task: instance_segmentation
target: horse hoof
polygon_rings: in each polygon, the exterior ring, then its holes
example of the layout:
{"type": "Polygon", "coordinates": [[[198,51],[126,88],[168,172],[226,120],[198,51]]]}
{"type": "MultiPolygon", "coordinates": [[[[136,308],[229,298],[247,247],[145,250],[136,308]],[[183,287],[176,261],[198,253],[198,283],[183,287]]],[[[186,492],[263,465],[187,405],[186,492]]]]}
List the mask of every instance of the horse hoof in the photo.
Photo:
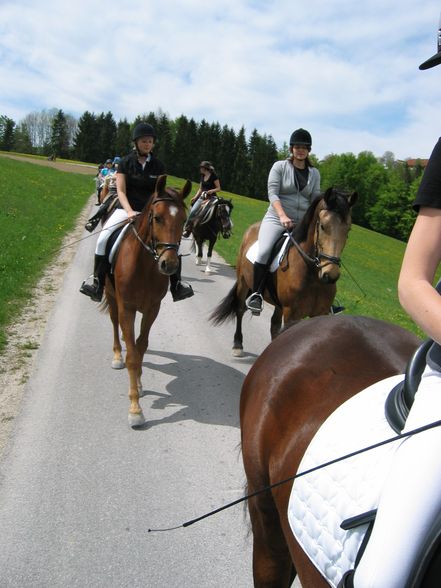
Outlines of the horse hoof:
{"type": "Polygon", "coordinates": [[[121,359],[119,360],[113,360],[111,366],[114,369],[123,369],[125,368],[125,364],[123,360],[121,359]]]}
{"type": "Polygon", "coordinates": [[[197,258],[195,263],[196,263],[197,266],[202,265],[202,260],[201,258],[197,258]]]}
{"type": "Polygon", "coordinates": [[[129,426],[132,428],[140,427],[141,426],[145,423],[145,419],[143,414],[142,412],[140,413],[129,413],[128,418],[129,426]]]}
{"type": "Polygon", "coordinates": [[[205,271],[206,274],[212,274],[213,272],[214,271],[210,268],[206,268],[205,271]]]}
{"type": "Polygon", "coordinates": [[[233,348],[232,351],[232,356],[235,357],[243,357],[244,355],[243,349],[235,348],[233,348]]]}

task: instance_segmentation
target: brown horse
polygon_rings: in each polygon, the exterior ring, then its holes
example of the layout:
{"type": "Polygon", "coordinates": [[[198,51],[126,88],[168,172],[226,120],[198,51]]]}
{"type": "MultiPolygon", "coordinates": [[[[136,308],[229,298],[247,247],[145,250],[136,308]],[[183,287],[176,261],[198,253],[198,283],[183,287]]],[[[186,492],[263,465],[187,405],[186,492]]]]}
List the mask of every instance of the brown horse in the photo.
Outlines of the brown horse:
{"type": "MultiPolygon", "coordinates": [[[[267,280],[263,298],[275,306],[271,321],[271,333],[272,339],[279,333],[282,321],[287,325],[291,322],[301,318],[328,314],[336,293],[336,282],[340,276],[341,254],[346,242],[351,225],[351,208],[357,200],[357,193],[346,194],[331,187],[321,196],[314,200],[291,235],[291,246],[276,272],[272,284],[267,280]]],[[[230,318],[236,317],[236,328],[233,347],[233,355],[240,357],[243,353],[242,319],[246,309],[245,301],[253,284],[253,265],[247,258],[248,249],[257,241],[260,223],[250,226],[243,237],[236,266],[237,279],[232,289],[213,312],[210,318],[215,324],[219,324],[230,318]]]]}
{"type": "MultiPolygon", "coordinates": [[[[307,447],[319,427],[336,408],[363,389],[384,378],[404,372],[408,360],[419,344],[418,337],[401,328],[372,318],[341,315],[316,317],[306,321],[300,321],[283,332],[270,344],[253,365],[243,384],[240,407],[242,453],[249,493],[255,492],[279,481],[286,480],[295,474],[307,447]]],[[[312,564],[292,534],[288,520],[288,503],[293,481],[251,498],[248,503],[253,533],[253,570],[255,587],[288,587],[297,573],[304,588],[324,588],[330,585],[312,564]]]]}
{"type": "Polygon", "coordinates": [[[138,427],[144,423],[144,417],[139,402],[139,395],[142,390],[141,379],[143,357],[147,348],[150,329],[158,314],[162,300],[168,291],[169,277],[178,270],[178,253],[183,227],[186,217],[184,201],[191,189],[191,183],[188,179],[183,189],[179,191],[171,188],[166,188],[166,175],[158,177],[155,192],[144,209],[127,232],[121,244],[114,267],[114,284],[107,276],[105,290],[113,327],[114,338],[112,367],[116,369],[124,367],[119,332],[121,328],[126,346],[126,364],[130,377],[129,392],[130,405],[129,414],[129,425],[138,427]],[[137,312],[142,314],[140,333],[135,341],[135,317],[137,312]]]}

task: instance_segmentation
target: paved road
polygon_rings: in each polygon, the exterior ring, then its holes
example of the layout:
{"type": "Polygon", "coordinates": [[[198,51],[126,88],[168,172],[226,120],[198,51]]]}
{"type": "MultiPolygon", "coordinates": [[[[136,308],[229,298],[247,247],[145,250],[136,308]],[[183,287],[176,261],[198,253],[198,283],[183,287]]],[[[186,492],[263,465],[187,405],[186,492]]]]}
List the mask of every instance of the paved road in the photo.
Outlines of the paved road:
{"type": "Polygon", "coordinates": [[[149,426],[136,432],[127,426],[127,372],[111,370],[111,320],[77,290],[83,278],[90,272],[95,238],[82,241],[68,270],[37,357],[35,370],[27,386],[22,410],[1,466],[0,491],[0,587],[82,587],[251,587],[251,541],[242,506],[238,506],[190,527],[169,532],[148,533],[148,529],[178,525],[243,495],[244,477],[239,450],[238,403],[242,380],[257,356],[269,342],[269,308],[261,318],[249,318],[244,324],[248,355],[240,360],[230,357],[233,324],[215,328],[206,321],[209,313],[233,283],[233,272],[218,257],[213,265],[217,273],[207,277],[189,256],[184,259],[184,276],[190,280],[196,293],[195,297],[175,304],[168,293],[151,333],[150,348],[144,359],[144,393],[142,404],[149,426]]]}

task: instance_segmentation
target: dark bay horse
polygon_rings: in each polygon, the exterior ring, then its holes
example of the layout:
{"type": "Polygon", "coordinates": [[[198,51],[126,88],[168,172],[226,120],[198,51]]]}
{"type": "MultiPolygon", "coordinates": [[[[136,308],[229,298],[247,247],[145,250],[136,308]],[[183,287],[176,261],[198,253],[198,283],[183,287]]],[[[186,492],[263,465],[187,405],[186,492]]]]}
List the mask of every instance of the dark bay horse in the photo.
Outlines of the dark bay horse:
{"type": "MultiPolygon", "coordinates": [[[[273,340],[253,365],[244,382],[241,395],[240,412],[242,452],[249,493],[255,492],[277,482],[288,479],[296,473],[306,449],[317,430],[334,410],[366,387],[387,377],[404,372],[407,362],[419,344],[418,337],[401,328],[372,318],[341,315],[317,317],[294,324],[273,340]]],[[[253,564],[254,586],[260,588],[270,586],[289,587],[296,572],[304,588],[323,588],[331,586],[316,569],[296,540],[290,528],[287,511],[292,481],[251,498],[248,503],[253,535],[253,564]]]]}
{"type": "Polygon", "coordinates": [[[114,268],[114,286],[107,276],[105,292],[113,327],[114,338],[112,367],[116,369],[124,367],[119,331],[121,327],[127,351],[125,364],[129,373],[129,396],[130,402],[129,423],[132,427],[144,424],[144,417],[139,402],[139,395],[142,390],[141,378],[143,357],[147,348],[150,329],[158,314],[162,300],[166,294],[169,286],[169,276],[178,270],[178,251],[186,215],[184,200],[191,191],[191,183],[188,179],[183,189],[179,191],[175,189],[166,187],[166,175],[158,177],[155,192],[142,212],[127,231],[119,249],[114,268]],[[137,312],[142,314],[139,336],[135,339],[135,317],[137,312]]]}
{"type": "MultiPolygon", "coordinates": [[[[351,209],[357,199],[357,193],[347,194],[330,187],[324,194],[313,201],[301,221],[293,231],[291,247],[276,272],[272,288],[267,284],[264,293],[264,299],[275,306],[271,321],[271,335],[273,339],[280,330],[283,318],[284,325],[301,318],[328,314],[336,293],[336,282],[340,276],[341,254],[345,245],[351,225],[351,209]]],[[[210,318],[215,324],[219,324],[230,318],[236,318],[236,329],[234,337],[233,355],[240,357],[243,353],[242,319],[246,309],[245,302],[253,282],[253,265],[247,258],[247,251],[257,240],[260,222],[249,227],[243,238],[237,260],[236,271],[237,280],[232,289],[213,312],[210,318]]]]}
{"type": "Polygon", "coordinates": [[[207,260],[205,273],[212,273],[211,262],[213,249],[218,237],[219,233],[226,239],[230,238],[232,227],[231,214],[233,207],[231,199],[216,198],[214,202],[210,203],[210,207],[207,207],[207,213],[202,212],[201,220],[194,227],[192,232],[197,248],[197,252],[196,265],[202,265],[203,249],[203,243],[208,240],[207,260]]]}

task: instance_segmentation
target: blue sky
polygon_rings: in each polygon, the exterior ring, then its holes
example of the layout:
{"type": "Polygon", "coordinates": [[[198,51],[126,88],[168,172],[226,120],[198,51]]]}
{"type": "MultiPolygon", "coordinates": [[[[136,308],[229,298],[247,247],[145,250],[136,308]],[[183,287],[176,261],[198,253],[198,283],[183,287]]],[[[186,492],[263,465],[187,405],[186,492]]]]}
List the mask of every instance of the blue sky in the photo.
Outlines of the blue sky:
{"type": "Polygon", "coordinates": [[[117,119],[132,119],[140,113],[163,109],[172,119],[182,114],[239,129],[243,124],[249,137],[254,127],[262,134],[272,135],[279,147],[297,127],[307,128],[313,135],[313,150],[320,158],[330,153],[372,151],[377,157],[390,150],[397,158],[428,157],[440,133],[441,67],[419,72],[418,65],[436,51],[436,36],[441,6],[436,0],[366,0],[360,4],[350,0],[222,0],[131,0],[128,4],[111,0],[76,0],[68,3],[57,0],[0,0],[0,112],[18,121],[31,112],[57,108],[78,117],[86,110],[97,113],[111,111],[117,119]]]}

